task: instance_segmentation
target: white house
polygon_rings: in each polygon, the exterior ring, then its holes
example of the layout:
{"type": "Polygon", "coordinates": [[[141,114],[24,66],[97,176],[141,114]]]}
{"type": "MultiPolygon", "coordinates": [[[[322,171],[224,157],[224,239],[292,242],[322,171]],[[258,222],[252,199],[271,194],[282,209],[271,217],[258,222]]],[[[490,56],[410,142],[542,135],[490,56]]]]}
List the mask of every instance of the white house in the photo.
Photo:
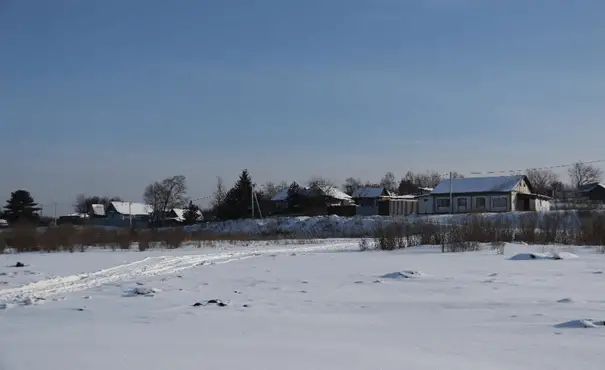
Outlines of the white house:
{"type": "Polygon", "coordinates": [[[550,209],[550,198],[545,196],[533,193],[533,188],[526,176],[522,175],[512,176],[478,177],[443,180],[430,194],[418,197],[418,214],[427,214],[464,213],[477,212],[499,212],[522,211],[545,211],[550,209]]]}

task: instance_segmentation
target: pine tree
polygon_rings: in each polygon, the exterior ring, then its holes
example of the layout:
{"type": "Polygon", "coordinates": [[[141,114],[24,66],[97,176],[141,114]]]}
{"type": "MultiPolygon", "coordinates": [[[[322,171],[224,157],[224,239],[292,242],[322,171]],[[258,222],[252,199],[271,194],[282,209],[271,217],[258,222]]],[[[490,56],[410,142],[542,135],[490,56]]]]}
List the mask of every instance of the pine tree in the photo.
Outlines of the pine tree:
{"type": "Polygon", "coordinates": [[[229,190],[226,195],[223,204],[218,207],[217,211],[217,215],[220,220],[246,218],[251,216],[252,187],[253,187],[252,181],[248,171],[244,169],[239,178],[232,189],[229,190]]]}
{"type": "Polygon", "coordinates": [[[36,223],[39,219],[39,214],[37,213],[40,209],[37,203],[35,203],[33,198],[27,190],[18,190],[11,193],[11,197],[7,202],[4,215],[5,219],[11,224],[19,222],[23,222],[36,223]]]}
{"type": "Polygon", "coordinates": [[[193,225],[199,220],[201,213],[200,207],[195,204],[191,201],[190,201],[188,205],[184,214],[184,221],[186,225],[193,225]]]}
{"type": "Polygon", "coordinates": [[[293,212],[301,208],[303,200],[303,196],[301,187],[295,181],[289,186],[287,195],[288,209],[293,212]]]}

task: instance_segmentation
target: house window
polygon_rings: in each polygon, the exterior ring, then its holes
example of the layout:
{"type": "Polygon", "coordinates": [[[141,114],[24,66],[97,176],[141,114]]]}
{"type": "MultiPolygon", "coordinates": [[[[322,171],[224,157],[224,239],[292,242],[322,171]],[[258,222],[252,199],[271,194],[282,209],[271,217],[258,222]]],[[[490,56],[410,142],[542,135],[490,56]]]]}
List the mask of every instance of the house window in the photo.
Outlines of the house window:
{"type": "Polygon", "coordinates": [[[485,209],[486,207],[486,198],[484,197],[477,197],[475,201],[475,205],[477,209],[485,209]]]}
{"type": "Polygon", "coordinates": [[[437,207],[440,208],[449,208],[450,206],[450,199],[437,199],[437,207]]]}
{"type": "Polygon", "coordinates": [[[467,206],[467,199],[465,198],[458,198],[457,201],[457,206],[460,208],[466,208],[467,206]]]}
{"type": "Polygon", "coordinates": [[[496,198],[492,198],[492,208],[506,208],[508,203],[507,200],[507,198],[503,197],[500,197],[496,198]]]}

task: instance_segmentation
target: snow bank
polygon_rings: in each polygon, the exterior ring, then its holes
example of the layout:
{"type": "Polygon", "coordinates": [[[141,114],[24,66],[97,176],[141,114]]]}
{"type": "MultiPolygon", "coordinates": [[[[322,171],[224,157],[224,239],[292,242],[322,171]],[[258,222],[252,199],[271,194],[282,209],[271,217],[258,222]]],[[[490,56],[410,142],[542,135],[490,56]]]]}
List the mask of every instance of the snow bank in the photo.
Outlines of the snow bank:
{"type": "Polygon", "coordinates": [[[572,259],[576,259],[579,257],[573,253],[565,252],[550,252],[548,253],[520,253],[513,256],[508,259],[513,260],[555,260],[572,259]]]}

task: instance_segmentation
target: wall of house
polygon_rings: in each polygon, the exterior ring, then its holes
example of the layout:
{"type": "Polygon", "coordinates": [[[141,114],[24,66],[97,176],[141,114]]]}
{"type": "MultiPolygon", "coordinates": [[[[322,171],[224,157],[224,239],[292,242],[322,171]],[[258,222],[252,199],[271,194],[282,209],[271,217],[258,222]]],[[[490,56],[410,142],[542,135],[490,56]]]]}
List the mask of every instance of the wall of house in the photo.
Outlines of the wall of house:
{"type": "Polygon", "coordinates": [[[532,193],[527,182],[528,181],[522,180],[517,186],[515,190],[515,191],[519,193],[530,194],[532,193]]]}
{"type": "Polygon", "coordinates": [[[530,206],[532,211],[543,212],[550,211],[551,207],[551,201],[543,199],[532,199],[532,201],[530,201],[530,206]]]}
{"type": "Polygon", "coordinates": [[[417,202],[417,213],[420,214],[430,214],[434,213],[433,208],[434,201],[432,196],[425,196],[421,197],[418,197],[417,202]]]}
{"type": "Polygon", "coordinates": [[[379,214],[385,216],[389,216],[393,217],[400,216],[407,216],[411,214],[416,214],[418,209],[418,201],[414,199],[387,199],[379,202],[379,214]]]}
{"type": "MultiPolygon", "coordinates": [[[[485,195],[455,195],[453,198],[454,205],[453,209],[454,213],[485,212],[504,212],[511,211],[514,205],[511,201],[512,199],[510,194],[487,194],[485,195]]],[[[443,214],[450,213],[452,209],[449,202],[451,198],[447,195],[433,196],[434,207],[428,208],[429,203],[420,199],[419,214],[428,214],[432,213],[443,214]]]]}
{"type": "Polygon", "coordinates": [[[356,215],[363,216],[367,216],[378,215],[379,213],[378,198],[359,198],[354,201],[357,205],[356,210],[356,215]]]}

